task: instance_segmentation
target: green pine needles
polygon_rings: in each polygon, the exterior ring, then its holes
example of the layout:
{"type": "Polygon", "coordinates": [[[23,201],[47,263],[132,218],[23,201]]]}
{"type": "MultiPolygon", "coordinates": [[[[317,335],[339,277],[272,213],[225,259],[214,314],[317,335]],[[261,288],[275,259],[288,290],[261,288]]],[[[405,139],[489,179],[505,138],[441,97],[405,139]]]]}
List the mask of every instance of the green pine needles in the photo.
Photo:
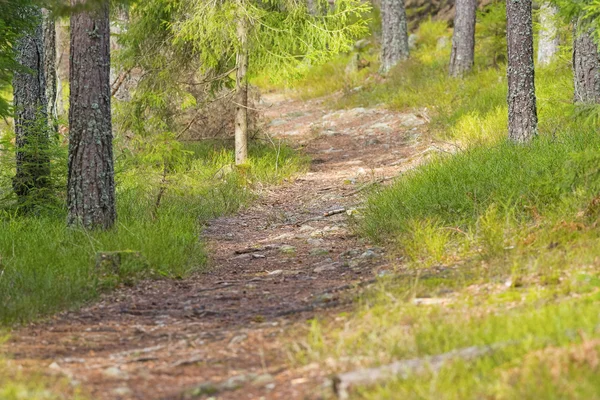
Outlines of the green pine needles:
{"type": "Polygon", "coordinates": [[[277,81],[301,76],[312,65],[325,62],[338,54],[349,50],[356,39],[368,33],[368,21],[364,16],[371,10],[368,4],[359,0],[338,0],[332,6],[325,0],[318,0],[314,10],[310,10],[307,2],[295,0],[265,0],[259,1],[237,0],[181,0],[180,11],[188,10],[177,23],[171,25],[174,35],[175,43],[190,43],[201,62],[201,67],[204,71],[219,69],[232,70],[235,66],[235,58],[240,46],[236,24],[241,19],[245,20],[249,26],[248,36],[250,61],[249,72],[250,78],[258,73],[267,74],[273,81],[277,81]]]}

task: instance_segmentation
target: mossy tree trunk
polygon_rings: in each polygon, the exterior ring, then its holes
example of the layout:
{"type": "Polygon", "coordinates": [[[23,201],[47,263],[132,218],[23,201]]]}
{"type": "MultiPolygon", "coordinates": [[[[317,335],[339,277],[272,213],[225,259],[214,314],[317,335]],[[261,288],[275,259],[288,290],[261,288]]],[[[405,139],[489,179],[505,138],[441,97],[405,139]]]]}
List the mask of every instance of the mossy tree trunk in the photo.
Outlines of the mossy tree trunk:
{"type": "MultiPolygon", "coordinates": [[[[79,225],[89,229],[107,229],[112,227],[116,219],[111,112],[110,67],[110,36],[108,0],[104,0],[97,8],[74,13],[71,17],[70,80],[70,94],[69,123],[70,127],[69,150],[69,169],[67,195],[69,225],[79,225]]],[[[73,6],[86,0],[71,0],[73,6]]]]}
{"type": "Polygon", "coordinates": [[[382,29],[381,62],[380,72],[384,74],[386,73],[399,62],[408,59],[409,54],[408,30],[406,13],[404,0],[381,0],[381,7],[382,29]]]}
{"type": "Polygon", "coordinates": [[[538,65],[543,66],[550,64],[553,60],[558,52],[559,48],[559,39],[557,25],[557,20],[558,8],[554,5],[548,2],[544,2],[540,8],[540,25],[538,49],[537,59],[538,61],[538,65]]]}
{"type": "Polygon", "coordinates": [[[573,62],[574,84],[575,91],[574,96],[575,103],[596,104],[600,103],[600,57],[597,44],[594,40],[592,28],[585,27],[582,21],[578,21],[575,25],[573,52],[573,62]]]}
{"type": "Polygon", "coordinates": [[[508,54],[508,88],[509,138],[516,142],[528,142],[537,134],[537,122],[538,124],[534,77],[535,72],[533,54],[532,0],[507,0],[507,32],[508,54]]]}
{"type": "Polygon", "coordinates": [[[15,72],[13,79],[14,109],[14,117],[16,141],[16,174],[13,180],[13,188],[19,199],[19,203],[26,208],[35,205],[35,197],[42,195],[49,185],[50,165],[48,150],[49,140],[49,128],[47,115],[46,82],[44,68],[45,59],[44,54],[44,40],[41,9],[33,7],[25,10],[35,22],[35,28],[31,31],[26,33],[17,41],[15,48],[18,63],[25,68],[15,72]]]}
{"type": "Polygon", "coordinates": [[[456,14],[454,22],[454,28],[449,72],[450,76],[459,77],[471,71],[474,63],[475,41],[475,33],[477,0],[456,0],[455,7],[456,14]]]}
{"type": "Polygon", "coordinates": [[[237,165],[243,164],[247,161],[248,153],[248,86],[247,78],[248,62],[248,23],[244,17],[240,16],[237,23],[237,31],[239,43],[239,49],[237,55],[236,90],[235,137],[235,161],[237,165]]]}

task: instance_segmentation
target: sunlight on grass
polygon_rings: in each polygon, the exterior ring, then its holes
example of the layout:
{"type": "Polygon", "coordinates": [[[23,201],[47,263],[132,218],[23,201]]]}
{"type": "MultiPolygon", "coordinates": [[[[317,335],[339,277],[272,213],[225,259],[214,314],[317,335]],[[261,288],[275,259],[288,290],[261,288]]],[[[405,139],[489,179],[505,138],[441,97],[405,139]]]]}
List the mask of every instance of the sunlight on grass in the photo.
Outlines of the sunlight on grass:
{"type": "Polygon", "coordinates": [[[220,143],[207,142],[185,145],[184,152],[164,180],[163,168],[153,160],[129,158],[117,167],[118,226],[112,232],[92,232],[66,227],[63,208],[52,209],[35,216],[23,216],[5,210],[0,219],[0,252],[2,259],[0,270],[0,323],[23,322],[67,308],[73,308],[96,297],[99,292],[121,285],[131,285],[138,279],[167,277],[182,278],[205,267],[206,253],[200,237],[203,223],[209,219],[236,212],[253,198],[260,185],[276,183],[305,169],[306,161],[285,145],[278,149],[270,145],[255,144],[250,147],[250,162],[243,168],[232,167],[233,151],[220,143]],[[135,254],[116,276],[98,271],[96,254],[115,251],[135,254]],[[160,204],[157,208],[158,195],[162,190],[160,204]]]}

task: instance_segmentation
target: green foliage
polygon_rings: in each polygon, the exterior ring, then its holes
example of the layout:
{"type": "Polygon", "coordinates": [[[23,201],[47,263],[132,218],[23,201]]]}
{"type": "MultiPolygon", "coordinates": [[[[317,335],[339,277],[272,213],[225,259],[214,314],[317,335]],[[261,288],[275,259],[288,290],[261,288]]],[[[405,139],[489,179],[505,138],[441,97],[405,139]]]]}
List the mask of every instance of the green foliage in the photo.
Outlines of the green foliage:
{"type": "Polygon", "coordinates": [[[194,1],[182,1],[181,6],[190,17],[185,18],[173,25],[176,43],[189,42],[201,61],[201,67],[206,71],[224,67],[228,70],[235,67],[235,56],[239,49],[240,43],[237,30],[237,22],[242,20],[249,24],[249,39],[251,59],[249,70],[251,76],[261,73],[268,75],[274,80],[295,76],[308,66],[324,62],[333,56],[350,49],[355,39],[367,33],[366,22],[362,16],[371,9],[366,3],[355,0],[335,1],[335,7],[328,12],[328,3],[324,0],[317,1],[317,8],[325,12],[311,15],[306,4],[292,0],[267,0],[256,2],[242,0],[199,4],[194,1]]]}
{"type": "MultiPolygon", "coordinates": [[[[22,68],[15,62],[14,44],[18,37],[29,29],[32,29],[32,22],[29,18],[25,10],[32,5],[33,0],[13,0],[0,2],[0,91],[5,91],[11,84],[13,71],[22,68]]],[[[4,96],[0,96],[0,118],[6,118],[10,113],[10,108],[8,100],[4,96]]]]}
{"type": "MultiPolygon", "coordinates": [[[[51,377],[44,371],[38,371],[34,373],[25,374],[21,372],[19,367],[12,361],[5,361],[0,358],[0,398],[4,400],[60,400],[64,399],[81,400],[88,398],[81,394],[81,390],[72,387],[64,377],[51,377]]],[[[2,342],[2,338],[0,338],[0,343],[2,342]]]]}
{"type": "Polygon", "coordinates": [[[507,57],[506,26],[506,5],[505,1],[495,1],[483,10],[478,12],[476,31],[476,47],[475,54],[477,58],[477,63],[481,65],[498,67],[498,66],[506,63],[507,57]]]}
{"type": "Polygon", "coordinates": [[[5,209],[0,216],[0,304],[0,322],[6,324],[26,321],[94,299],[102,291],[119,285],[130,284],[141,278],[182,277],[205,266],[206,253],[200,240],[201,226],[208,219],[237,211],[255,196],[252,188],[261,183],[275,183],[304,168],[304,161],[285,145],[278,146],[257,144],[250,146],[250,161],[246,168],[238,170],[231,166],[234,160],[233,151],[222,144],[210,142],[182,145],[173,140],[170,134],[155,136],[152,144],[136,144],[140,147],[129,155],[122,153],[117,156],[117,192],[119,223],[112,232],[87,231],[65,227],[65,208],[57,208],[50,212],[41,212],[36,216],[22,216],[5,209]],[[98,253],[119,252],[134,255],[122,263],[119,270],[112,273],[96,266],[98,253]],[[165,165],[168,165],[168,175],[164,174],[165,165]],[[157,206],[159,192],[162,199],[157,206]]]}

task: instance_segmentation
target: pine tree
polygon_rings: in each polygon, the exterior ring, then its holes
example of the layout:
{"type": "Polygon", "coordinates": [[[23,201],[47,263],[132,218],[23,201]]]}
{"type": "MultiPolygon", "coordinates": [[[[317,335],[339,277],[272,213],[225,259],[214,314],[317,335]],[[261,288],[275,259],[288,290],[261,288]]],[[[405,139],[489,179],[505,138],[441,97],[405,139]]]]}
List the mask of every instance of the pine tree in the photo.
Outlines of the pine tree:
{"type": "MultiPolygon", "coordinates": [[[[71,19],[70,105],[69,114],[70,135],[69,146],[67,201],[68,209],[68,224],[79,225],[89,229],[107,229],[112,227],[116,219],[112,138],[110,72],[110,37],[108,0],[100,2],[99,6],[72,13],[71,19]]],[[[86,0],[72,0],[73,5],[84,4],[86,0]]]]}
{"type": "Polygon", "coordinates": [[[534,76],[532,9],[532,0],[507,0],[506,4],[507,18],[508,70],[508,96],[509,118],[509,138],[516,142],[526,142],[532,139],[537,133],[537,113],[534,76]]]}
{"type": "Polygon", "coordinates": [[[48,153],[49,137],[49,129],[47,115],[46,84],[45,72],[44,39],[42,23],[42,12],[38,7],[30,6],[20,10],[34,23],[34,28],[26,31],[16,42],[15,48],[16,54],[16,61],[23,67],[15,72],[13,80],[15,133],[16,137],[16,174],[13,180],[13,187],[21,205],[26,208],[30,208],[42,197],[49,184],[50,164],[48,153]]]}
{"type": "Polygon", "coordinates": [[[456,0],[455,6],[456,14],[454,22],[454,31],[453,35],[451,56],[449,72],[451,76],[456,77],[462,76],[471,70],[474,63],[476,14],[477,4],[476,0],[456,0]]]}
{"type": "Polygon", "coordinates": [[[542,66],[550,64],[559,50],[559,41],[557,25],[558,8],[554,5],[548,2],[544,2],[540,8],[540,26],[537,61],[540,66],[542,66]]]}
{"type": "Polygon", "coordinates": [[[385,74],[399,62],[408,59],[409,55],[408,30],[406,13],[404,0],[381,0],[381,7],[382,29],[381,62],[380,72],[385,74]]]}
{"type": "Polygon", "coordinates": [[[598,46],[594,39],[594,28],[590,26],[586,23],[587,21],[580,17],[575,25],[574,32],[573,57],[574,89],[574,99],[576,103],[593,104],[600,104],[600,55],[598,51],[598,46]]]}

